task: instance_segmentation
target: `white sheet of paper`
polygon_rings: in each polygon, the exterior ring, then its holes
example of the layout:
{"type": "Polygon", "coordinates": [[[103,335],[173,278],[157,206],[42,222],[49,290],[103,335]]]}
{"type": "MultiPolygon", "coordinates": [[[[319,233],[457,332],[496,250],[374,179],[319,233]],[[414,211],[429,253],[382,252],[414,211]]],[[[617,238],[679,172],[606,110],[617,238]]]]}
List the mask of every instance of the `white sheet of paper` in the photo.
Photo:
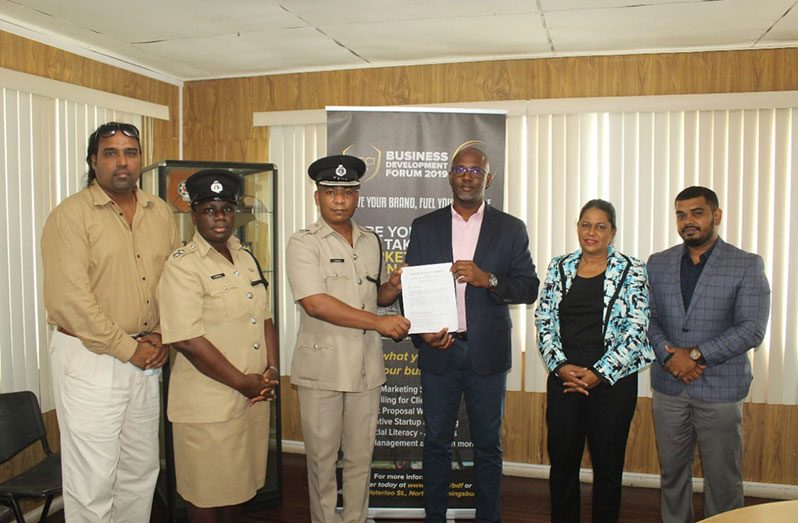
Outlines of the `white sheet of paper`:
{"type": "Polygon", "coordinates": [[[441,263],[416,266],[407,266],[402,269],[401,278],[404,316],[411,321],[410,334],[437,332],[446,327],[452,332],[456,331],[458,327],[454,277],[450,271],[452,263],[441,263]]]}

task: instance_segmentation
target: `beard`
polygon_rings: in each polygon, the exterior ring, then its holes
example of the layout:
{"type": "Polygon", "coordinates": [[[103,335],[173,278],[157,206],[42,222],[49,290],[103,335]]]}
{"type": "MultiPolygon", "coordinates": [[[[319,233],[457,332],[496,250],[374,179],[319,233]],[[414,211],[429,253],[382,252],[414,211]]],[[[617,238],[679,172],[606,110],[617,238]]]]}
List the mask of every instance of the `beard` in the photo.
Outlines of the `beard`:
{"type": "Polygon", "coordinates": [[[714,234],[715,230],[714,225],[708,229],[704,230],[699,230],[699,234],[692,236],[688,238],[685,238],[684,233],[680,230],[680,235],[684,241],[685,245],[692,247],[696,247],[701,246],[709,242],[712,238],[714,234]]]}

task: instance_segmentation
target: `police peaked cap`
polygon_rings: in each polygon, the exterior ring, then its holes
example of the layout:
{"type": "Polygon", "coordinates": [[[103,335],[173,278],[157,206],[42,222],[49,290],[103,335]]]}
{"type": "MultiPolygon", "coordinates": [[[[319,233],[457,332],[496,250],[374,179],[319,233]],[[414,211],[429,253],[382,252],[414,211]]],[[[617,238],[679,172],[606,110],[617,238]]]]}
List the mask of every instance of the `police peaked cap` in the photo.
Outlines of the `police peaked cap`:
{"type": "Polygon", "coordinates": [[[348,155],[332,155],[317,160],[310,165],[308,169],[308,175],[317,184],[323,186],[360,186],[360,179],[364,174],[366,170],[366,164],[359,158],[348,155]]]}
{"type": "Polygon", "coordinates": [[[189,195],[191,206],[207,201],[217,200],[228,201],[236,204],[241,194],[242,186],[242,180],[240,176],[227,170],[219,169],[207,169],[192,174],[186,181],[186,189],[189,195]]]}

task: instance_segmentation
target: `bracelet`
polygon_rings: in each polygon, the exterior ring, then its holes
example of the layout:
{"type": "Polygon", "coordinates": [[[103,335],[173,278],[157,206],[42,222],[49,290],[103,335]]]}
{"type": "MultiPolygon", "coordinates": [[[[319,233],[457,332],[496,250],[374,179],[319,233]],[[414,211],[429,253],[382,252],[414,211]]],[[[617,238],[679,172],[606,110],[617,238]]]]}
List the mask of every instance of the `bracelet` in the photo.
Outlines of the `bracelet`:
{"type": "Polygon", "coordinates": [[[264,375],[267,371],[272,370],[274,370],[279,378],[280,374],[280,373],[278,369],[272,366],[270,366],[264,371],[264,375]]]}

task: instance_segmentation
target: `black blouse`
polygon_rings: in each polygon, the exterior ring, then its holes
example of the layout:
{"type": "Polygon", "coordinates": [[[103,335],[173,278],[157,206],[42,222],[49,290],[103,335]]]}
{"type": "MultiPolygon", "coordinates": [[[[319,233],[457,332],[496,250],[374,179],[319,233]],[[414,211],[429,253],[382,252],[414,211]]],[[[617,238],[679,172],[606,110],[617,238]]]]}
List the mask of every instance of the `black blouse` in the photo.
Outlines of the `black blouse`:
{"type": "Polygon", "coordinates": [[[603,347],[603,331],[602,318],[604,306],[603,300],[605,275],[603,272],[597,276],[586,278],[575,276],[570,289],[561,301],[559,306],[560,320],[560,334],[563,348],[567,351],[569,347],[603,347]]]}

